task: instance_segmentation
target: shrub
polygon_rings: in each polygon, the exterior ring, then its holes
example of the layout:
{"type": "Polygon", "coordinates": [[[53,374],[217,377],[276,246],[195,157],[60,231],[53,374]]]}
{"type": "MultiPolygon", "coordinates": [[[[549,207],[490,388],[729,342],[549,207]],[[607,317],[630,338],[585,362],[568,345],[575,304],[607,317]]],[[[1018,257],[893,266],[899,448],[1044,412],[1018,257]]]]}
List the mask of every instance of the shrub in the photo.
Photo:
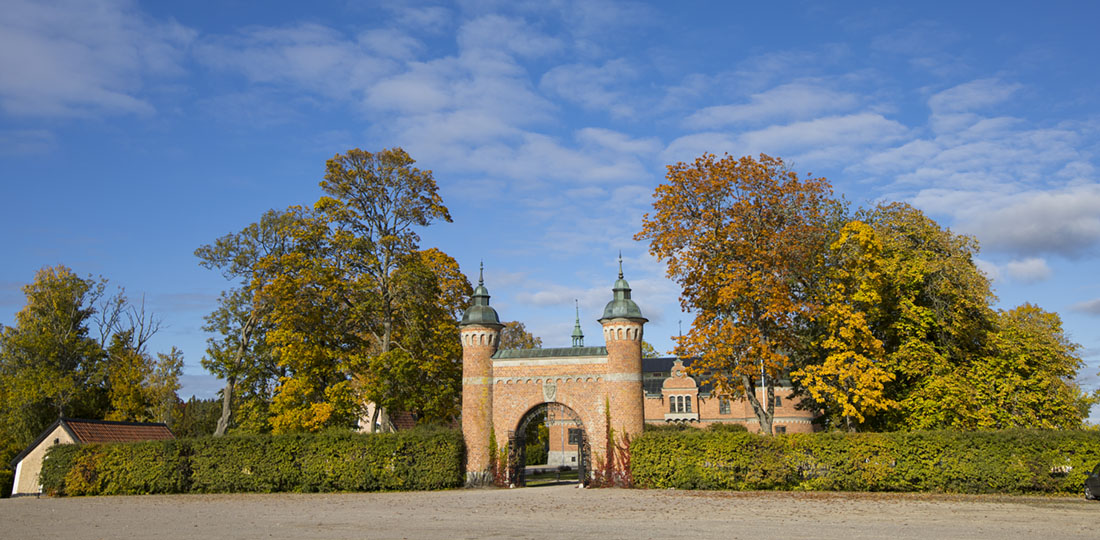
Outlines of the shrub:
{"type": "Polygon", "coordinates": [[[5,467],[0,469],[0,498],[5,498],[10,497],[13,487],[13,483],[14,471],[9,468],[5,467]]]}
{"type": "Polygon", "coordinates": [[[59,444],[47,449],[39,475],[39,480],[44,494],[56,496],[66,494],[65,485],[65,476],[72,467],[73,462],[81,447],[74,444],[59,444]]]}
{"type": "Polygon", "coordinates": [[[711,423],[706,429],[712,432],[748,432],[747,427],[742,424],[736,423],[711,423]]]}
{"type": "Polygon", "coordinates": [[[49,494],[90,495],[201,492],[209,493],[236,492],[419,490],[451,488],[462,485],[464,447],[461,434],[455,430],[428,427],[399,433],[366,435],[343,432],[307,434],[237,436],[105,445],[65,445],[52,447],[43,468],[43,485],[49,494]]]}
{"type": "Polygon", "coordinates": [[[913,491],[970,493],[1076,493],[1081,491],[1085,476],[1100,459],[1100,433],[1083,431],[1047,431],[1019,430],[976,432],[933,431],[929,432],[792,434],[771,437],[727,431],[648,431],[635,440],[631,448],[634,479],[643,487],[691,489],[778,489],[876,491],[913,491]]]}
{"type": "Polygon", "coordinates": [[[683,431],[695,430],[699,429],[684,422],[672,422],[670,423],[652,424],[646,423],[643,427],[643,432],[650,432],[683,431]]]}

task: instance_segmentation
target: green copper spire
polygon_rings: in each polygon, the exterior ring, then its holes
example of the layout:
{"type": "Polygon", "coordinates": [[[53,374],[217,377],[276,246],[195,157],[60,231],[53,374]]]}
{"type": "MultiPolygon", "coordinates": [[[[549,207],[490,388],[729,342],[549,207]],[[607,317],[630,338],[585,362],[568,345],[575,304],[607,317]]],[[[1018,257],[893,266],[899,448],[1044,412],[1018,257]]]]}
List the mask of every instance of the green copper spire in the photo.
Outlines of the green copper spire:
{"type": "Polygon", "coordinates": [[[640,309],[637,305],[631,298],[631,290],[629,285],[623,276],[621,250],[619,256],[619,276],[613,287],[613,292],[614,296],[613,300],[606,305],[601,321],[605,320],[618,318],[637,319],[643,321],[648,321],[642,315],[640,309]]]}
{"type": "Polygon", "coordinates": [[[580,325],[579,318],[579,301],[575,299],[576,315],[575,326],[572,335],[572,347],[584,347],[583,338],[584,340],[583,332],[580,325]]]}
{"type": "Polygon", "coordinates": [[[463,316],[460,326],[464,326],[477,324],[488,326],[501,326],[498,315],[495,310],[489,304],[490,295],[484,285],[483,270],[483,262],[479,270],[479,280],[478,285],[473,292],[472,298],[472,305],[468,308],[463,316]]]}

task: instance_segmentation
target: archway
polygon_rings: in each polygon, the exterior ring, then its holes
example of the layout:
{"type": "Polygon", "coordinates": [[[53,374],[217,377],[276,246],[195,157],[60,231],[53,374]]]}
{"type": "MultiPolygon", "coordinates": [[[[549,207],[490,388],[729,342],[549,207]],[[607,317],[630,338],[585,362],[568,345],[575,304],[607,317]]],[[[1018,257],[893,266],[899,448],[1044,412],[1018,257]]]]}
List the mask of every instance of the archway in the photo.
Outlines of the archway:
{"type": "Polygon", "coordinates": [[[527,454],[528,446],[531,429],[536,424],[541,423],[546,426],[546,463],[540,465],[538,470],[576,470],[578,481],[585,486],[588,482],[588,474],[591,452],[588,436],[579,415],[572,409],[560,402],[545,402],[537,405],[526,412],[521,418],[515,430],[509,434],[507,472],[509,484],[519,487],[527,485],[527,454]]]}

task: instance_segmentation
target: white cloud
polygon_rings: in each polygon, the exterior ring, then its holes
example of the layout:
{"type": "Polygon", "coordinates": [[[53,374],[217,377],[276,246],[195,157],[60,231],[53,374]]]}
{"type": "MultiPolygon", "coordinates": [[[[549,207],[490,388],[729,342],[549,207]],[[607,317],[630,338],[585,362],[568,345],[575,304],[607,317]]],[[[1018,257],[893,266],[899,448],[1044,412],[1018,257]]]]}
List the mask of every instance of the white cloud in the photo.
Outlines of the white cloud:
{"type": "Polygon", "coordinates": [[[934,95],[929,99],[928,104],[934,114],[943,114],[971,112],[1002,103],[1008,100],[1022,86],[1018,84],[1006,84],[996,79],[979,79],[955,86],[934,95]]]}
{"type": "Polygon", "coordinates": [[[543,91],[557,95],[569,101],[577,103],[586,109],[605,111],[615,117],[629,117],[634,115],[634,108],[626,102],[626,92],[612,88],[623,87],[637,75],[637,71],[622,59],[608,61],[601,66],[581,64],[570,64],[554,67],[543,75],[539,85],[543,91]]]}
{"type": "Polygon", "coordinates": [[[632,138],[625,134],[608,129],[588,127],[578,131],[577,138],[582,143],[591,144],[614,151],[629,154],[649,155],[659,151],[662,145],[659,139],[655,137],[636,139],[632,138]]]}
{"type": "Polygon", "coordinates": [[[776,156],[783,156],[793,163],[802,160],[818,163],[842,163],[856,159],[870,152],[872,148],[895,141],[907,134],[908,129],[900,123],[888,119],[877,113],[863,112],[849,115],[825,117],[782,125],[776,125],[735,135],[729,133],[715,132],[697,133],[681,137],[671,142],[662,154],[667,162],[691,160],[705,152],[721,155],[724,151],[734,156],[764,153],[776,156]]]}
{"type": "Polygon", "coordinates": [[[726,153],[733,155],[744,155],[738,153],[739,144],[732,134],[720,132],[703,132],[682,136],[670,142],[662,153],[662,160],[668,163],[687,162],[692,162],[695,158],[707,153],[719,155],[726,153]]]}
{"type": "Polygon", "coordinates": [[[1015,281],[1023,283],[1034,283],[1047,280],[1051,277],[1052,271],[1043,258],[1030,257],[1025,259],[1009,261],[1005,266],[1005,273],[1015,281]]]}
{"type": "Polygon", "coordinates": [[[359,41],[369,50],[385,57],[406,60],[412,59],[426,48],[423,43],[407,34],[392,28],[368,30],[359,35],[359,41]]]}
{"type": "Polygon", "coordinates": [[[1002,279],[1002,273],[1000,267],[994,263],[980,258],[974,258],[973,261],[976,267],[988,277],[990,281],[997,282],[1002,279]]]}
{"type": "Polygon", "coordinates": [[[747,103],[732,105],[723,105],[708,107],[695,112],[684,121],[689,127],[707,129],[742,123],[751,123],[769,120],[802,120],[828,112],[848,110],[858,105],[859,99],[854,94],[832,90],[814,82],[799,82],[781,85],[764,92],[753,94],[747,103]]]}
{"type": "MultiPolygon", "coordinates": [[[[240,73],[252,84],[280,84],[321,94],[328,97],[351,98],[358,95],[377,78],[392,71],[395,66],[391,60],[370,51],[374,37],[370,32],[359,37],[367,41],[350,41],[342,33],[322,25],[306,23],[284,28],[255,27],[244,30],[234,36],[208,38],[195,47],[196,57],[210,67],[240,73]]],[[[387,52],[396,53],[399,47],[387,52]]]]}
{"type": "Polygon", "coordinates": [[[908,129],[898,122],[887,119],[880,114],[864,112],[850,115],[825,117],[778,126],[773,126],[742,134],[740,138],[751,153],[762,152],[780,152],[784,150],[800,150],[812,147],[819,149],[841,146],[861,146],[894,141],[906,134],[908,129]]]}
{"type": "Polygon", "coordinates": [[[526,57],[539,57],[558,51],[564,46],[559,39],[544,34],[521,19],[492,14],[483,16],[463,24],[459,30],[457,38],[460,48],[467,50],[479,50],[488,52],[511,53],[526,57]]]}
{"type": "Polygon", "coordinates": [[[1068,257],[1078,257],[1095,254],[1100,241],[1100,186],[1095,184],[1042,191],[1028,191],[1000,197],[990,194],[976,193],[974,197],[962,197],[972,206],[954,210],[961,218],[959,229],[977,236],[985,248],[1026,255],[1056,254],[1068,257]]]}
{"type": "MultiPolygon", "coordinates": [[[[1076,304],[1071,307],[1072,310],[1096,316],[1100,316],[1100,298],[1082,302],[1076,304]]],[[[1093,351],[1092,357],[1097,355],[1097,351],[1093,351]]]]}
{"type": "Polygon", "coordinates": [[[870,155],[848,171],[869,173],[875,180],[886,180],[885,198],[907,200],[926,211],[953,217],[953,228],[976,236],[984,249],[1005,253],[1022,259],[1016,266],[1001,268],[1001,277],[1021,281],[1045,279],[1049,271],[1038,266],[1036,257],[1047,255],[1082,257],[1096,254],[1100,239],[1100,188],[1087,143],[1096,126],[1083,122],[1065,122],[1049,126],[1036,126],[1025,119],[1002,116],[984,116],[979,110],[1004,104],[1014,96],[1021,85],[990,79],[980,79],[952,87],[929,98],[931,135],[870,155]]]}
{"type": "Polygon", "coordinates": [[[403,26],[413,29],[435,33],[443,31],[451,26],[454,16],[450,9],[436,6],[412,7],[399,6],[395,4],[385,3],[381,5],[387,9],[392,9],[396,11],[396,22],[403,26]]]}
{"type": "Polygon", "coordinates": [[[0,106],[8,114],[23,116],[61,116],[111,114],[149,114],[155,109],[141,94],[152,79],[182,75],[184,70],[181,64],[186,48],[196,35],[194,31],[176,23],[155,20],[139,12],[130,1],[108,1],[93,3],[76,1],[38,2],[12,0],[5,3],[0,21],[0,106]]]}

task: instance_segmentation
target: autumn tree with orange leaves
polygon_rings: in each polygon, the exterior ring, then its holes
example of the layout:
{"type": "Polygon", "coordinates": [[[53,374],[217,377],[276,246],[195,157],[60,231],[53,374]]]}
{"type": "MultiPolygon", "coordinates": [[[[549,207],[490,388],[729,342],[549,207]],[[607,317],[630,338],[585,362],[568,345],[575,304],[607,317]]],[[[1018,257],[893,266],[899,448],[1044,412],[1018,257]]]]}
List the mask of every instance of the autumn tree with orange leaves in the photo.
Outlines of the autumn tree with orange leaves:
{"type": "Polygon", "coordinates": [[[650,241],[650,252],[667,263],[667,275],[682,286],[681,307],[696,315],[688,333],[677,340],[678,354],[697,358],[690,369],[725,396],[745,398],[752,406],[763,432],[771,434],[775,383],[792,368],[792,352],[806,346],[804,326],[821,312],[822,306],[816,300],[830,228],[843,219],[843,206],[832,197],[832,188],[825,178],[800,177],[780,159],[761,154],[759,158],[704,155],[691,164],[681,162],[668,167],[666,182],[655,189],[654,213],[643,217],[643,228],[634,238],[650,241]],[[762,388],[767,399],[760,400],[762,388]]]}

